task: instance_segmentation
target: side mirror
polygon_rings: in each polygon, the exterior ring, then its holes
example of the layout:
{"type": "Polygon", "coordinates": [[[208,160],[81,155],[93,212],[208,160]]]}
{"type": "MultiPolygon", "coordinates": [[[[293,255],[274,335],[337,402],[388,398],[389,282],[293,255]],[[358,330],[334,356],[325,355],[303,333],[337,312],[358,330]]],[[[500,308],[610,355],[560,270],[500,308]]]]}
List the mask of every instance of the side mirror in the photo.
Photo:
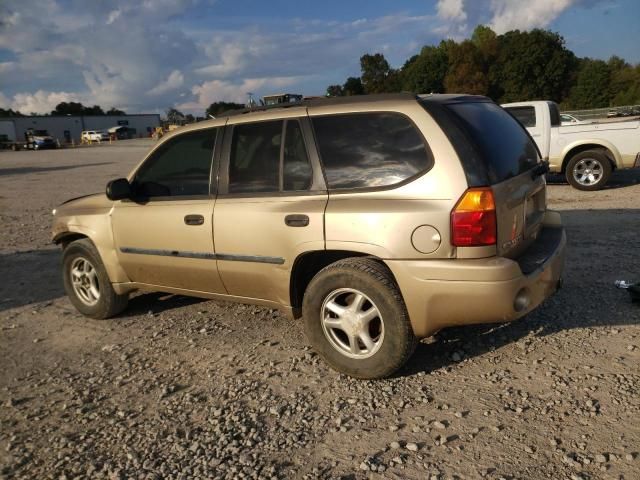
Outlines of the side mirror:
{"type": "Polygon", "coordinates": [[[111,200],[119,200],[131,198],[131,186],[129,182],[126,178],[121,178],[110,181],[107,185],[106,190],[106,196],[111,200]]]}

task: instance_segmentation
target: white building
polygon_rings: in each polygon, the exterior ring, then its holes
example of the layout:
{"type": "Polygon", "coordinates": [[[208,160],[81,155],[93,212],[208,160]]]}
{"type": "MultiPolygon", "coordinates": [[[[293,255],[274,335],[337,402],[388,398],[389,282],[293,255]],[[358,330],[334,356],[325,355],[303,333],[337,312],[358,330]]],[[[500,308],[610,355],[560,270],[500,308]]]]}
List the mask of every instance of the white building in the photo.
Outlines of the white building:
{"type": "Polygon", "coordinates": [[[155,127],[160,126],[160,116],[156,114],[133,114],[116,116],[107,115],[99,116],[42,116],[10,117],[0,118],[0,134],[6,134],[12,142],[24,140],[26,131],[30,128],[36,130],[47,130],[50,135],[62,143],[73,141],[79,143],[82,130],[107,130],[112,127],[119,126],[129,127],[132,137],[148,137],[155,127]]]}

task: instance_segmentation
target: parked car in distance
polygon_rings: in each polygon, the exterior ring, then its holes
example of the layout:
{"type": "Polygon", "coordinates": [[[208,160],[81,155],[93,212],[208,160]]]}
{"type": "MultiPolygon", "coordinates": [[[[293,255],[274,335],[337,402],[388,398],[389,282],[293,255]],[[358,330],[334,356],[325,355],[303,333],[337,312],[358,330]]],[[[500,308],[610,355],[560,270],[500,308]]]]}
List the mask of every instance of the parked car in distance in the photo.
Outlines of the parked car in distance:
{"type": "Polygon", "coordinates": [[[590,122],[588,122],[582,121],[572,115],[568,114],[562,114],[560,115],[561,121],[561,125],[565,126],[566,125],[571,125],[586,124],[590,122]]]}
{"type": "Polygon", "coordinates": [[[57,148],[57,143],[49,133],[47,130],[40,129],[36,130],[29,128],[25,133],[25,139],[24,148],[27,149],[39,150],[44,149],[53,149],[57,148]]]}
{"type": "Polygon", "coordinates": [[[63,248],[63,286],[76,309],[92,318],[108,318],[124,310],[131,291],[148,290],[257,304],[281,309],[294,318],[302,318],[308,341],[327,363],[339,371],[358,378],[381,378],[392,374],[409,359],[418,341],[448,326],[516,320],[536,308],[559,287],[563,268],[566,239],[559,214],[546,209],[546,171],[534,143],[519,122],[488,98],[476,96],[395,94],[312,100],[295,106],[255,109],[183,127],[164,136],[128,177],[110,181],[105,192],[69,201],[54,210],[52,239],[63,248]]]}
{"type": "Polygon", "coordinates": [[[598,190],[604,188],[613,170],[640,167],[640,121],[626,121],[594,123],[560,127],[561,119],[557,104],[550,101],[532,101],[506,104],[502,106],[525,126],[535,141],[543,158],[548,159],[551,172],[564,174],[568,182],[575,188],[581,190],[598,190]]]}
{"type": "Polygon", "coordinates": [[[100,130],[92,130],[90,131],[83,131],[81,134],[81,140],[87,142],[94,142],[109,141],[109,135],[107,132],[100,130]]]}
{"type": "Polygon", "coordinates": [[[620,112],[618,110],[614,109],[607,111],[607,118],[615,118],[620,116],[620,112]]]}

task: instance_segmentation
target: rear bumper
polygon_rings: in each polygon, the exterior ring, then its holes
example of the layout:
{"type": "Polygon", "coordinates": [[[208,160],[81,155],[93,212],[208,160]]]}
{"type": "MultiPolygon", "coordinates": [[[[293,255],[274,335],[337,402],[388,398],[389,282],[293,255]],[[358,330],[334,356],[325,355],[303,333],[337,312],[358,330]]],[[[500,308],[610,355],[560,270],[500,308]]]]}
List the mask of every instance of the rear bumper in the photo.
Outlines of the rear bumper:
{"type": "Polygon", "coordinates": [[[534,310],[559,288],[565,260],[566,236],[557,213],[548,211],[545,220],[545,225],[537,241],[519,261],[498,257],[474,260],[390,261],[386,262],[394,274],[402,292],[414,332],[420,338],[428,336],[445,327],[483,323],[505,322],[515,320],[534,310]]]}

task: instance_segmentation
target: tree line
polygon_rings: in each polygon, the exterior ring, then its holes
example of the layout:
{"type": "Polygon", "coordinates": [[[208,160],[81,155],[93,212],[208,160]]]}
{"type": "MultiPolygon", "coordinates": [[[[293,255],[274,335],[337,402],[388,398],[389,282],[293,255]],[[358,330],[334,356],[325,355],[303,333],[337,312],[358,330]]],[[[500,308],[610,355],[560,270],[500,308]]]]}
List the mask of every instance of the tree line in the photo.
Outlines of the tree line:
{"type": "Polygon", "coordinates": [[[366,54],[360,58],[361,77],[348,77],[343,84],[330,85],[326,92],[327,96],[343,96],[376,93],[408,92],[423,93],[465,93],[489,96],[498,103],[542,99],[556,101],[564,109],[581,109],[640,104],[640,64],[633,65],[614,55],[607,61],[578,57],[566,47],[563,37],[551,31],[539,29],[528,31],[513,30],[499,36],[487,26],[479,25],[470,38],[460,42],[448,39],[435,46],[424,46],[418,54],[411,57],[399,69],[392,69],[382,53],[366,54]]]}
{"type": "MultiPolygon", "coordinates": [[[[81,103],[77,102],[61,102],[47,115],[52,116],[65,116],[69,115],[74,116],[96,116],[115,115],[120,116],[127,114],[122,110],[112,107],[109,110],[105,111],[99,105],[89,106],[85,106],[81,103]]],[[[11,109],[4,109],[0,108],[0,117],[22,117],[26,116],[19,111],[15,111],[11,109]]],[[[31,116],[39,115],[36,113],[31,113],[31,116]]]]}

